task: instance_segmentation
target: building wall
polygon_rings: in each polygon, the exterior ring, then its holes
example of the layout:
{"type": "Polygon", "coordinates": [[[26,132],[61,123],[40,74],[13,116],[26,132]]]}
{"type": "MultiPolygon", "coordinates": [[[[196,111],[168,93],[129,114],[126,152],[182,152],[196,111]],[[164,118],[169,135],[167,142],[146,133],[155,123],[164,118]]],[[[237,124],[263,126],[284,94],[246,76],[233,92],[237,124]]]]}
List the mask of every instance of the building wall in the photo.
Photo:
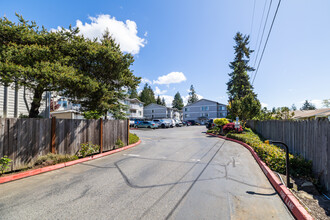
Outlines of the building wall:
{"type": "MultiPolygon", "coordinates": [[[[4,107],[6,101],[7,109],[7,118],[11,118],[18,117],[21,115],[27,115],[29,114],[29,110],[28,110],[24,101],[24,88],[22,87],[18,89],[17,104],[17,115],[15,115],[15,89],[11,86],[7,87],[7,97],[5,97],[5,87],[2,85],[0,85],[0,117],[5,117],[4,107]]],[[[40,115],[44,117],[48,117],[48,112],[46,106],[47,95],[48,94],[44,93],[40,108],[39,107],[40,115]]],[[[33,97],[33,93],[29,90],[26,89],[26,99],[28,104],[28,108],[30,108],[33,97]]]]}
{"type": "Polygon", "coordinates": [[[149,105],[144,107],[144,117],[147,119],[157,119],[168,118],[167,115],[167,107],[158,105],[156,104],[151,104],[149,105]]]}
{"type": "Polygon", "coordinates": [[[183,109],[183,120],[194,120],[200,123],[205,123],[208,119],[213,118],[219,118],[226,117],[227,113],[226,106],[213,101],[205,100],[204,101],[203,99],[199,101],[190,105],[185,106],[183,109]],[[205,119],[201,120],[200,117],[205,117],[205,119]]]}

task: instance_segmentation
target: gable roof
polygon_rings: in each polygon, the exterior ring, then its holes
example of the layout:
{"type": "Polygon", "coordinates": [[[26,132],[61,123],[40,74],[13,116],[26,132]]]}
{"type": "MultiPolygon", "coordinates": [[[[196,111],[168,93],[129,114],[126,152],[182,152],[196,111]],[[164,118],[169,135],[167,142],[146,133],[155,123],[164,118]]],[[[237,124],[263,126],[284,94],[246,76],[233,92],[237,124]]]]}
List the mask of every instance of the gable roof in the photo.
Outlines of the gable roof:
{"type": "Polygon", "coordinates": [[[296,119],[302,118],[317,117],[326,117],[330,116],[330,108],[324,108],[322,109],[311,110],[307,110],[301,111],[303,110],[298,110],[294,111],[294,115],[293,118],[296,119]]]}
{"type": "Polygon", "coordinates": [[[201,99],[193,103],[189,104],[188,104],[185,106],[183,107],[188,107],[189,106],[197,103],[201,101],[207,101],[215,103],[221,105],[226,105],[215,101],[214,101],[207,99],[203,99],[205,98],[201,99]]]}

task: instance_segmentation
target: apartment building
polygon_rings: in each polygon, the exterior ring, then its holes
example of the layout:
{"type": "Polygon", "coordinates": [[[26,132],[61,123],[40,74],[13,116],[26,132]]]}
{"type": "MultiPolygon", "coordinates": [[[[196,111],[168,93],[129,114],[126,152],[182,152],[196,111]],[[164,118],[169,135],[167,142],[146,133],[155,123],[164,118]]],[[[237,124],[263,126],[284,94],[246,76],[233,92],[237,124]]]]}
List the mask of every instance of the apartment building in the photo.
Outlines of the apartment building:
{"type": "Polygon", "coordinates": [[[159,105],[155,103],[152,103],[144,107],[144,114],[145,118],[150,120],[153,119],[175,119],[182,120],[182,114],[178,109],[174,108],[167,107],[162,105],[159,105]]]}
{"type": "Polygon", "coordinates": [[[194,103],[184,106],[183,111],[183,119],[184,121],[191,120],[195,120],[195,121],[200,123],[201,124],[205,124],[209,119],[214,118],[223,118],[227,116],[227,112],[226,105],[219,103],[218,102],[205,99],[202,99],[194,103]]]}

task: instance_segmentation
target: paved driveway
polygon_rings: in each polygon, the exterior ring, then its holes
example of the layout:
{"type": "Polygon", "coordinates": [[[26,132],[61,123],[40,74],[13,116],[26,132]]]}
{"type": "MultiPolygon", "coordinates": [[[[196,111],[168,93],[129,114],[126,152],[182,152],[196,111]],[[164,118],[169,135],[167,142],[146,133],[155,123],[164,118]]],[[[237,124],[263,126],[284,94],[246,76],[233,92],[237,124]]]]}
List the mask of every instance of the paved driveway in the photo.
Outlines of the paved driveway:
{"type": "Polygon", "coordinates": [[[143,142],[137,147],[112,155],[92,161],[9,183],[0,185],[0,219],[169,219],[294,219],[291,215],[264,175],[254,159],[246,149],[238,144],[205,135],[205,128],[200,126],[168,129],[148,130],[136,130],[132,131],[140,136],[143,142]]]}

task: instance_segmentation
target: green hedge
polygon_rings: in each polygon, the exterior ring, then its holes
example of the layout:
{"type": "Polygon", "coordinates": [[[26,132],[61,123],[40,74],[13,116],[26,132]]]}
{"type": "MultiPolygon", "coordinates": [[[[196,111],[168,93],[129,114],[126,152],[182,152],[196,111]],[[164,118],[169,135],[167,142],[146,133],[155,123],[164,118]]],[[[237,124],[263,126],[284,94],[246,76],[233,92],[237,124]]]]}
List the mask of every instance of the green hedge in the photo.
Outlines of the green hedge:
{"type": "MultiPolygon", "coordinates": [[[[245,131],[239,134],[235,133],[227,133],[227,137],[234,139],[239,140],[246,143],[251,146],[262,160],[273,170],[280,173],[285,174],[285,168],[286,160],[285,151],[279,147],[274,145],[265,144],[258,135],[254,133],[251,129],[245,129],[245,131]]],[[[312,162],[304,159],[303,157],[289,154],[290,166],[290,174],[296,177],[312,177],[312,162]]]]}
{"type": "Polygon", "coordinates": [[[133,144],[139,141],[139,137],[135,134],[131,133],[129,133],[129,145],[132,144],[133,144]]]}

